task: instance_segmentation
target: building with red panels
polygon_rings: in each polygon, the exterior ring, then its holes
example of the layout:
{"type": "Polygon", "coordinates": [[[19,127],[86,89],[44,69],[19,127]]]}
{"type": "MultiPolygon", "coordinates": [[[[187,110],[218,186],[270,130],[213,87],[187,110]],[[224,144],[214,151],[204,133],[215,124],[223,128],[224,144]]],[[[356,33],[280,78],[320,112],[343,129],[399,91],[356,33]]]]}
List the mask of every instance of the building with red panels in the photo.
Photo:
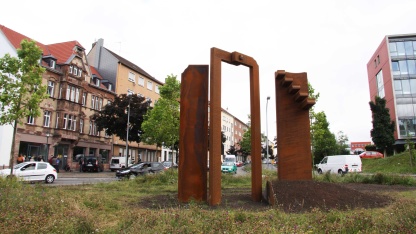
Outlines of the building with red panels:
{"type": "Polygon", "coordinates": [[[394,135],[396,141],[396,145],[403,145],[408,137],[415,138],[416,126],[416,34],[408,34],[406,35],[391,35],[384,38],[367,64],[368,80],[371,100],[375,102],[375,97],[378,96],[386,100],[386,107],[389,109],[391,120],[395,121],[396,127],[394,135]]]}
{"type": "Polygon", "coordinates": [[[351,142],[350,145],[350,149],[352,153],[357,154],[361,152],[365,151],[365,146],[370,145],[371,145],[371,142],[351,142]]]}

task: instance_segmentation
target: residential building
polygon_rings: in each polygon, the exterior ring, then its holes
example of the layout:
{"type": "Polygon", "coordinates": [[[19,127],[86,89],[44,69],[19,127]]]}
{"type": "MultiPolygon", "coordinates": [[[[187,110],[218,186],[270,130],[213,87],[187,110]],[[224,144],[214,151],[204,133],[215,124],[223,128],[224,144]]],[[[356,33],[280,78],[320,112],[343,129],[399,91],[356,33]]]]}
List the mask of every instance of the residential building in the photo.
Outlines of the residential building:
{"type": "Polygon", "coordinates": [[[416,125],[416,34],[409,34],[405,35],[393,35],[385,36],[367,64],[368,80],[371,100],[374,101],[376,96],[386,99],[386,106],[389,110],[391,119],[395,122],[395,130],[394,137],[396,141],[394,145],[403,147],[407,138],[415,139],[416,125]]]}
{"type": "MultiPolygon", "coordinates": [[[[31,116],[24,118],[18,126],[15,141],[14,159],[19,154],[24,154],[27,160],[48,160],[48,155],[55,155],[61,158],[60,163],[61,168],[67,164],[72,168],[78,167],[77,154],[89,154],[96,155],[101,154],[106,163],[111,150],[111,139],[98,131],[91,116],[102,108],[102,104],[114,99],[115,92],[110,85],[102,85],[100,76],[92,73],[86,56],[84,47],[75,40],[66,42],[46,45],[39,42],[36,43],[43,50],[41,64],[46,70],[42,76],[42,83],[47,86],[47,93],[49,97],[42,101],[40,105],[42,115],[36,118],[31,116]]],[[[12,51],[11,55],[16,55],[16,50],[20,47],[20,43],[23,39],[32,40],[31,38],[16,32],[0,24],[0,38],[1,42],[0,47],[2,51],[12,51]]]]}
{"type": "MultiPolygon", "coordinates": [[[[92,48],[87,56],[90,64],[105,78],[102,82],[114,84],[115,91],[118,95],[123,94],[139,95],[144,97],[151,102],[151,107],[160,98],[159,91],[159,87],[163,85],[163,83],[154,78],[140,67],[110,50],[104,47],[104,39],[99,39],[98,41],[93,43],[92,48]]],[[[113,135],[113,154],[119,156],[123,156],[127,155],[131,156],[133,162],[138,161],[139,156],[142,161],[162,161],[162,155],[156,145],[148,145],[143,143],[129,142],[128,153],[126,151],[126,142],[121,140],[117,137],[113,135]]]]}

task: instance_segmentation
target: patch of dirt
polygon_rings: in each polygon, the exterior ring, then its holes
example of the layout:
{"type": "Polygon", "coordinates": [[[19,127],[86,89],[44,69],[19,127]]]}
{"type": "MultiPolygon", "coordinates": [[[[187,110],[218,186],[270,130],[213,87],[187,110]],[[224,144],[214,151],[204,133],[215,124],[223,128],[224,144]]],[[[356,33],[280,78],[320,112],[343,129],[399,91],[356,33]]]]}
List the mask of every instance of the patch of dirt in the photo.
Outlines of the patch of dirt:
{"type": "MultiPolygon", "coordinates": [[[[307,212],[316,209],[327,211],[335,209],[344,210],[358,208],[371,208],[384,207],[395,200],[385,193],[405,191],[412,190],[416,190],[416,187],[411,187],[395,185],[359,184],[360,183],[340,184],[312,181],[282,181],[274,180],[272,184],[277,203],[275,207],[289,213],[307,212]]],[[[205,209],[236,209],[260,211],[272,208],[266,202],[254,202],[251,198],[251,188],[241,188],[237,189],[222,189],[222,202],[219,206],[213,207],[206,205],[205,209]]],[[[179,203],[177,193],[174,194],[151,196],[141,199],[138,205],[143,208],[158,209],[162,209],[170,207],[185,207],[190,204],[179,203]]]]}

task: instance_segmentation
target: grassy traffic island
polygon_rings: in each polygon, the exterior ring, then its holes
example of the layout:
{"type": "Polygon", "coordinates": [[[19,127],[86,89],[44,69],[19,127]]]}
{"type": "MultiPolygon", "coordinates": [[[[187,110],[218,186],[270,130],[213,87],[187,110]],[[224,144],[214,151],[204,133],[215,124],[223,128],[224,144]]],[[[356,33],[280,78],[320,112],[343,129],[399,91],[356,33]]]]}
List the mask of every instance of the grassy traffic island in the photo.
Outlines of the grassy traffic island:
{"type": "MultiPolygon", "coordinates": [[[[277,180],[276,171],[264,171],[264,185],[268,180],[272,183],[276,201],[275,206],[251,201],[251,179],[249,174],[242,176],[222,175],[222,204],[213,208],[204,203],[192,202],[180,205],[177,200],[177,171],[172,170],[156,175],[143,176],[135,179],[90,185],[64,186],[47,186],[42,183],[28,184],[13,180],[0,180],[0,227],[3,233],[284,233],[331,233],[335,232],[350,233],[385,233],[389,232],[406,233],[414,232],[416,225],[416,179],[405,175],[407,170],[401,169],[400,175],[385,169],[382,174],[372,171],[370,164],[384,164],[386,160],[396,160],[398,156],[405,160],[406,155],[400,155],[389,158],[371,161],[363,160],[364,173],[341,176],[327,174],[315,176],[313,181],[282,182],[277,180]]],[[[409,168],[408,172],[413,173],[414,168],[409,168]]]]}

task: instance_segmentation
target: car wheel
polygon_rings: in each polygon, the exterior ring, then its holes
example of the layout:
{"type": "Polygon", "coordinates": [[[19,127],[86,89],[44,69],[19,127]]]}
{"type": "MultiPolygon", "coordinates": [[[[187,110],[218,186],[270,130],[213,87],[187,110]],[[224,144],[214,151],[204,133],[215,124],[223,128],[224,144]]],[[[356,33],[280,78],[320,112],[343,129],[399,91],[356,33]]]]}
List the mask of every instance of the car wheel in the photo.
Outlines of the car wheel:
{"type": "Polygon", "coordinates": [[[318,174],[322,174],[322,170],[320,169],[318,169],[318,174]]]}
{"type": "Polygon", "coordinates": [[[130,174],[129,177],[129,179],[134,180],[136,177],[136,175],[134,174],[130,174]]]}
{"type": "Polygon", "coordinates": [[[47,175],[45,179],[45,182],[48,183],[53,183],[55,179],[56,178],[52,175],[47,175]]]}
{"type": "Polygon", "coordinates": [[[344,174],[342,170],[340,170],[342,169],[338,170],[338,174],[340,175],[344,174]]]}

